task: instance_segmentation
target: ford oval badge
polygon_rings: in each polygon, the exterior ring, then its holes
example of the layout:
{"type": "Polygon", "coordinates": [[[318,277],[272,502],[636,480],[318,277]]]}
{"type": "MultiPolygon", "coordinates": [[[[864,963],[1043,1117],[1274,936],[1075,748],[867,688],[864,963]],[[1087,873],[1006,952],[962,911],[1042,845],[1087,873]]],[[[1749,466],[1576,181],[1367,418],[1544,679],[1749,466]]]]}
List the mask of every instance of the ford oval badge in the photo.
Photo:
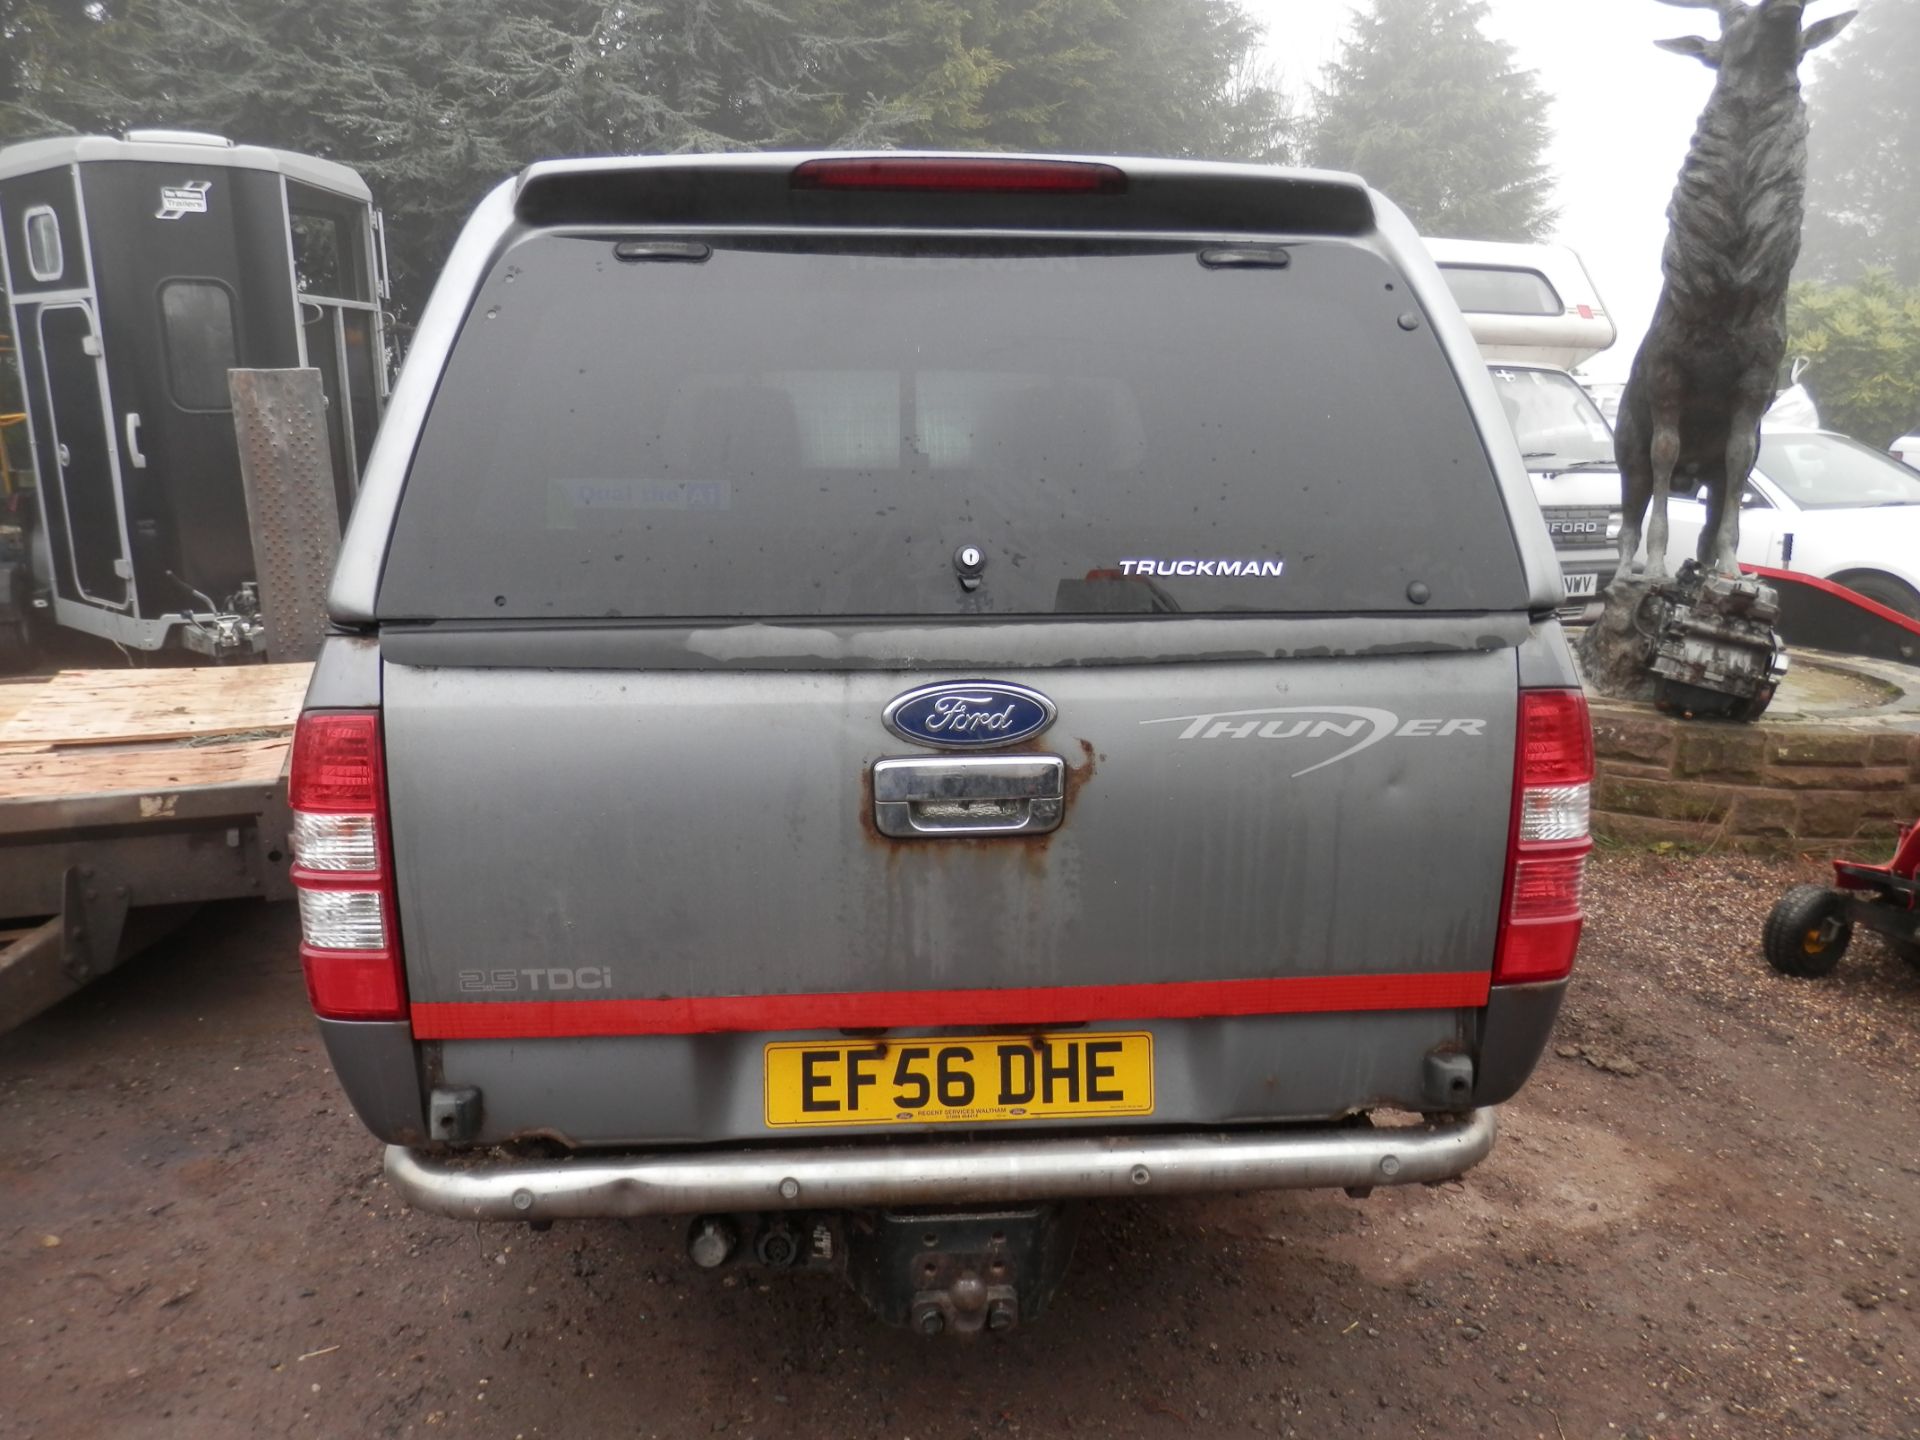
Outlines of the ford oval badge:
{"type": "Polygon", "coordinates": [[[887,706],[882,719],[890,731],[906,741],[940,748],[973,749],[1009,745],[1042,733],[1053,721],[1057,710],[1046,696],[1030,688],[1001,682],[971,681],[930,685],[901,694],[887,706]]]}

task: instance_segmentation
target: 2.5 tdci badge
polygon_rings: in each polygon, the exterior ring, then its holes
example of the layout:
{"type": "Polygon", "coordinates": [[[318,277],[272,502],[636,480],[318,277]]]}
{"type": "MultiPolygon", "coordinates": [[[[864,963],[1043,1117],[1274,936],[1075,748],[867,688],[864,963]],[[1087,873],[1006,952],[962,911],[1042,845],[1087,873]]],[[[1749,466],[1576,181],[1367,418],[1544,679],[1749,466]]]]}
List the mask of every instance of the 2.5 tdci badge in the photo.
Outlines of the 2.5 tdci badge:
{"type": "Polygon", "coordinates": [[[1055,720],[1055,706],[1045,695],[1026,687],[999,682],[971,681],[928,685],[895,697],[883,713],[884,724],[897,737],[917,744],[950,749],[979,749],[1009,745],[1042,733],[1055,720]]]}

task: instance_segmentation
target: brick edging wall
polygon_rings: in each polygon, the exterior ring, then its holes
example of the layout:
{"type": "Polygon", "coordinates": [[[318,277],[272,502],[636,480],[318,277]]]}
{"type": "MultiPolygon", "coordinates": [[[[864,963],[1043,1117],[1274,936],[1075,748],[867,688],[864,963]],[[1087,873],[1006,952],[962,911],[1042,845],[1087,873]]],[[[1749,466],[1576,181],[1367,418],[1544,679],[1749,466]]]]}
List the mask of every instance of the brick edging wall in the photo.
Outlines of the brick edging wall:
{"type": "Polygon", "coordinates": [[[1796,723],[1745,725],[1676,719],[1643,707],[1594,701],[1592,711],[1598,769],[1594,795],[1594,831],[1599,837],[1630,841],[1662,840],[1753,849],[1846,850],[1852,842],[1887,839],[1920,816],[1920,732],[1796,723]]]}

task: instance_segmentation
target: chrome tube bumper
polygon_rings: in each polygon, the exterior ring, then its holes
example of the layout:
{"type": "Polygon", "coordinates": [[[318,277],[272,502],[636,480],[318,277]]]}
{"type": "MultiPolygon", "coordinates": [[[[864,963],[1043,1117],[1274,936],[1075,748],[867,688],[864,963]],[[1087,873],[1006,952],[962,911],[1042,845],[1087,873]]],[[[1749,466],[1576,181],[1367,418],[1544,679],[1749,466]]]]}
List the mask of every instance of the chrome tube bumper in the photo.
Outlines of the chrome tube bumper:
{"type": "Polygon", "coordinates": [[[943,1204],[976,1205],[1068,1198],[1285,1188],[1365,1187],[1438,1181],[1462,1174],[1490,1153],[1495,1133],[1494,1111],[1489,1108],[1438,1124],[1390,1128],[1320,1128],[1201,1134],[1043,1138],[685,1153],[592,1154],[556,1161],[484,1161],[389,1146],[384,1163],[388,1179],[413,1207],[461,1219],[526,1220],[943,1204]]]}

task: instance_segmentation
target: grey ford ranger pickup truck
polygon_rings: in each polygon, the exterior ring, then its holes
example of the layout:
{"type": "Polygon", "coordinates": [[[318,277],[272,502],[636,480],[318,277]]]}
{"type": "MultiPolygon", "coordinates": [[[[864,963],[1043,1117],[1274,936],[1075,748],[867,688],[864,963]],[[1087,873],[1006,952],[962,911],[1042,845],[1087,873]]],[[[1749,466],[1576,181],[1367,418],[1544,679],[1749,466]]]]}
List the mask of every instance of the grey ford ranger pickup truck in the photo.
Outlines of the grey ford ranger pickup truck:
{"type": "Polygon", "coordinates": [[[838,1269],[886,1320],[929,1333],[1005,1329],[1036,1317],[1061,1279],[1081,1198],[1272,1187],[1371,1187],[1455,1177],[1489,1153],[1495,1107],[1519,1089],[1545,1045],[1577,948],[1592,761],[1586,711],[1559,624],[1560,572],[1503,412],[1456,306],[1402,214],[1354,177],[1236,165],[1004,156],[756,154],[539,163],[486,198],[431,297],[375,449],[330,592],[333,624],[297,732],[291,781],[306,979],[335,1071],[413,1206],[471,1220],[686,1215],[694,1261],[838,1269]]]}

